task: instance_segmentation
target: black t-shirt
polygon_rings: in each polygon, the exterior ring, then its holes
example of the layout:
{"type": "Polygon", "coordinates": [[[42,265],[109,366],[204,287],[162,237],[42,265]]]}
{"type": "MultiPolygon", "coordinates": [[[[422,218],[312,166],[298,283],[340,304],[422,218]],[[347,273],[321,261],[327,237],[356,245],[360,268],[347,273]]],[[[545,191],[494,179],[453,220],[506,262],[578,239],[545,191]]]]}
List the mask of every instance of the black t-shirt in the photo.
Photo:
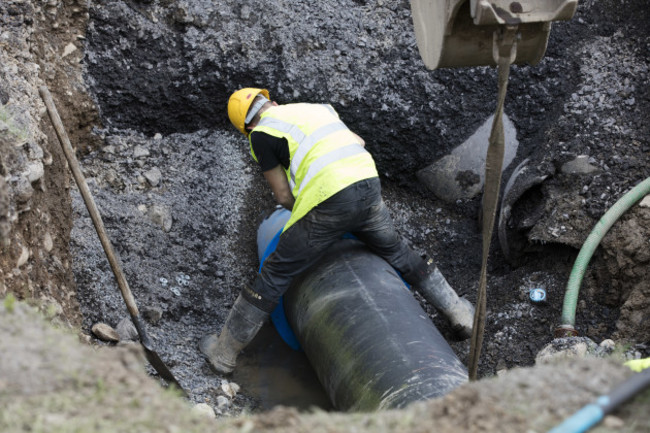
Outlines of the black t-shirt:
{"type": "Polygon", "coordinates": [[[275,137],[264,132],[256,131],[251,133],[250,137],[253,150],[262,171],[268,171],[280,164],[286,169],[289,167],[290,157],[288,142],[285,138],[281,138],[275,137]]]}

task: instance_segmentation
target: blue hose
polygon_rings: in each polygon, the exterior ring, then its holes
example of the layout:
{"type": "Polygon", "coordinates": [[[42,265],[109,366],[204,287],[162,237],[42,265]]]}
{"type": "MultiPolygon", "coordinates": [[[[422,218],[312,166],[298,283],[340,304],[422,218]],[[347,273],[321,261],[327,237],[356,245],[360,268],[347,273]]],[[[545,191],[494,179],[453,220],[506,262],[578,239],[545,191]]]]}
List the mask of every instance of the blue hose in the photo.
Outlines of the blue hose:
{"type": "Polygon", "coordinates": [[[647,369],[633,375],[613,390],[608,395],[604,395],[600,397],[593,403],[587,405],[556,427],[548,431],[548,433],[580,433],[585,432],[600,422],[606,414],[610,413],[637,394],[650,386],[650,369],[647,369]]]}

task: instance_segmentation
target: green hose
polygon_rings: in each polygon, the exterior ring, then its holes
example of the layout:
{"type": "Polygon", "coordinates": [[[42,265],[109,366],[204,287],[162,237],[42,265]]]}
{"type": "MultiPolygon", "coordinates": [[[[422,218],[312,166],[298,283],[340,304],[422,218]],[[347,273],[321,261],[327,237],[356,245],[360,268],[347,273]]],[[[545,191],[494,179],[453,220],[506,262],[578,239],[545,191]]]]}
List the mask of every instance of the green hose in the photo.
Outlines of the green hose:
{"type": "Polygon", "coordinates": [[[580,251],[570,275],[565,294],[561,319],[561,325],[556,331],[556,337],[572,335],[576,335],[575,328],[575,315],[578,295],[580,286],[587,267],[592,256],[602,239],[615,222],[631,207],[646,195],[650,193],[650,178],[648,178],[628,192],[621,198],[606,212],[593,229],[584,243],[580,251]]]}

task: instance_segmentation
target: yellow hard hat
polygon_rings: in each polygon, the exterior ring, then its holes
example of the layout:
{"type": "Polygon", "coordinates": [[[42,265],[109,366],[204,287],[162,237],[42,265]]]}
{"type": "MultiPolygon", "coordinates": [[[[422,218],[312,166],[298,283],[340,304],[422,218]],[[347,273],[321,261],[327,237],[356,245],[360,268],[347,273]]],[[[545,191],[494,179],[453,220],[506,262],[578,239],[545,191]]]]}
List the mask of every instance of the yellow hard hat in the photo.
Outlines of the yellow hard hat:
{"type": "Polygon", "coordinates": [[[245,128],[245,121],[248,111],[256,96],[260,94],[260,93],[268,99],[271,99],[268,90],[256,88],[243,88],[236,91],[230,96],[228,104],[228,115],[231,122],[237,129],[248,137],[249,133],[245,128]]]}

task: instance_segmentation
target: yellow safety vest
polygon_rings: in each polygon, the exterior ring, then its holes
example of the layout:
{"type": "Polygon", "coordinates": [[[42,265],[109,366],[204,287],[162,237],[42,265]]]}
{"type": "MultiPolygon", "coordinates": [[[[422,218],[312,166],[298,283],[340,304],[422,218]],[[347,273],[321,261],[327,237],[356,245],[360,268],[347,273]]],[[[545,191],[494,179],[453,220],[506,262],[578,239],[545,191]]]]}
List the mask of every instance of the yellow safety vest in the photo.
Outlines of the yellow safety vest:
{"type": "MultiPolygon", "coordinates": [[[[261,116],[261,120],[252,132],[263,132],[275,137],[286,139],[289,145],[290,159],[289,168],[285,170],[290,187],[295,200],[291,216],[284,229],[286,230],[316,206],[353,183],[366,179],[379,176],[371,156],[358,141],[355,136],[339,118],[334,109],[329,105],[298,103],[269,107],[261,116]]],[[[257,161],[251,143],[250,149],[253,158],[257,161]]]]}

